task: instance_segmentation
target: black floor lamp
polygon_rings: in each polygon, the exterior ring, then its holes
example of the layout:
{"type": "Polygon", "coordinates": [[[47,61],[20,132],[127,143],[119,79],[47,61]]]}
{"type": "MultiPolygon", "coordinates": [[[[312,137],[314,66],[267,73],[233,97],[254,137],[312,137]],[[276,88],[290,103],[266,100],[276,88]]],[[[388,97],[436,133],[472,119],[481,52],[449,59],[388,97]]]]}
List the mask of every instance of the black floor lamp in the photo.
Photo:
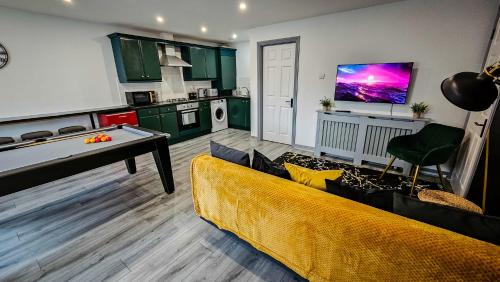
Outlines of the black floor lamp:
{"type": "MultiPolygon", "coordinates": [[[[466,72],[458,73],[451,77],[444,80],[441,85],[441,89],[444,96],[453,104],[460,108],[470,111],[483,111],[489,108],[498,97],[498,90],[496,85],[500,83],[500,62],[498,62],[486,68],[482,73],[466,72]]],[[[486,204],[487,181],[489,146],[489,133],[487,130],[486,142],[484,182],[483,191],[482,208],[484,213],[486,204]]],[[[486,126],[486,121],[483,127],[483,131],[486,126]]]]}

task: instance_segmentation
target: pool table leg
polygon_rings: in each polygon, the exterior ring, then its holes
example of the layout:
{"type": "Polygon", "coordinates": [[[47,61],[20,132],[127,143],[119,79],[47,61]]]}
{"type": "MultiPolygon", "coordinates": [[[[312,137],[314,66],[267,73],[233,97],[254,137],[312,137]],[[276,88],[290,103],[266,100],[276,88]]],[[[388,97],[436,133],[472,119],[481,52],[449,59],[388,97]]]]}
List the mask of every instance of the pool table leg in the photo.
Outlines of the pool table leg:
{"type": "Polygon", "coordinates": [[[169,151],[168,142],[166,138],[156,141],[156,150],[152,152],[155,160],[156,164],[165,192],[169,194],[173,193],[175,189],[174,186],[173,174],[171,164],[169,151]]]}
{"type": "Polygon", "coordinates": [[[127,169],[130,175],[131,174],[135,174],[137,170],[136,167],[136,165],[135,158],[129,158],[131,159],[126,159],[125,162],[127,169]]]}

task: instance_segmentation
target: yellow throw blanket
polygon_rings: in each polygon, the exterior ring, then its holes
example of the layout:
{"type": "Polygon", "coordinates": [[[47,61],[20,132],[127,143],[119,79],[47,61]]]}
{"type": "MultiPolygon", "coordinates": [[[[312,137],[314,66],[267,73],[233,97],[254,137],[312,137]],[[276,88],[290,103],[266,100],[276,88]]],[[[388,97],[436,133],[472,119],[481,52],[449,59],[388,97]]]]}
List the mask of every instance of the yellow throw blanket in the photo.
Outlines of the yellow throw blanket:
{"type": "Polygon", "coordinates": [[[193,159],[191,168],[192,190],[195,213],[218,226],[235,234],[256,248],[286,265],[303,277],[315,281],[500,281],[500,247],[494,245],[345,199],[322,191],[208,156],[202,155],[193,159]]]}

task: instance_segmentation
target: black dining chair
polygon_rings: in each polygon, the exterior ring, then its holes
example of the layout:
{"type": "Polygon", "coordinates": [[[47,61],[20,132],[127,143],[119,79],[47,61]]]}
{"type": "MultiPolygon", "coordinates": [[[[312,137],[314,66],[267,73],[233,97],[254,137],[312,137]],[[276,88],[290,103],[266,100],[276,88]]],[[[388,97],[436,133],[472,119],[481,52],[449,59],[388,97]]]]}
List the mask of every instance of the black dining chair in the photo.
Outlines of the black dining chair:
{"type": "Polygon", "coordinates": [[[21,138],[23,141],[40,139],[41,138],[45,138],[53,136],[53,133],[50,131],[35,131],[37,132],[32,132],[26,133],[21,135],[21,138]]]}
{"type": "Polygon", "coordinates": [[[13,143],[16,141],[11,137],[0,137],[0,145],[11,144],[9,143],[13,143]]]}
{"type": "Polygon", "coordinates": [[[60,135],[73,133],[85,131],[87,130],[86,127],[78,125],[76,126],[72,126],[64,127],[59,129],[58,132],[60,135]]]}

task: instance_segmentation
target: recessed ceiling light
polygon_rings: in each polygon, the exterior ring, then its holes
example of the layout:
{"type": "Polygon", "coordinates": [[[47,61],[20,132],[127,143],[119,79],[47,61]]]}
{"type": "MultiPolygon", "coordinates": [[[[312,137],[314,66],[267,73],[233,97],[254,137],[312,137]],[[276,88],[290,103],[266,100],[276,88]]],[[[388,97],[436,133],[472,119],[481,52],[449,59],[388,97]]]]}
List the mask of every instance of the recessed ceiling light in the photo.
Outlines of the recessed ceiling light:
{"type": "Polygon", "coordinates": [[[236,39],[237,38],[237,34],[235,33],[232,34],[232,39],[236,39]]]}
{"type": "Polygon", "coordinates": [[[157,16],[156,19],[157,22],[160,23],[164,23],[164,18],[160,16],[157,16]]]}
{"type": "Polygon", "coordinates": [[[206,33],[207,31],[207,27],[203,26],[201,26],[201,32],[206,33]]]}
{"type": "Polygon", "coordinates": [[[239,10],[242,11],[246,11],[247,9],[247,4],[244,2],[240,2],[239,6],[239,10]]]}
{"type": "Polygon", "coordinates": [[[72,0],[64,0],[62,1],[66,4],[72,4],[72,0]]]}

